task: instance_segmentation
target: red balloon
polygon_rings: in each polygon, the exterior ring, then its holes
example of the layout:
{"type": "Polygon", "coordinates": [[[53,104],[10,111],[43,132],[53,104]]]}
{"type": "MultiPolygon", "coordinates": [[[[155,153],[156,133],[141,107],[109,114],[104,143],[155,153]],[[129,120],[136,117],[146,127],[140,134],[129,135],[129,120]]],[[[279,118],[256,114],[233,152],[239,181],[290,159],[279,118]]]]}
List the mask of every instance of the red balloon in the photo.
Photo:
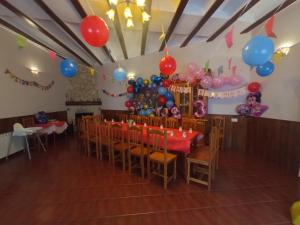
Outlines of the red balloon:
{"type": "Polygon", "coordinates": [[[250,92],[256,92],[260,91],[261,87],[260,83],[256,82],[253,82],[249,84],[248,87],[247,87],[250,92]]]}
{"type": "Polygon", "coordinates": [[[163,75],[167,75],[168,76],[174,73],[176,69],[176,61],[173,57],[169,56],[167,56],[163,57],[160,61],[160,70],[163,75]]]}
{"type": "Polygon", "coordinates": [[[103,19],[97,16],[86,16],[82,21],[80,25],[80,30],[82,35],[86,42],[92,46],[97,47],[101,47],[106,44],[109,38],[109,30],[107,25],[103,19]]]}
{"type": "Polygon", "coordinates": [[[158,101],[158,102],[161,106],[165,105],[167,101],[166,97],[162,96],[159,96],[158,101]]]}
{"type": "Polygon", "coordinates": [[[129,108],[129,107],[133,106],[133,102],[129,100],[125,101],[125,106],[129,108]]]}
{"type": "Polygon", "coordinates": [[[128,86],[127,89],[128,94],[129,93],[133,93],[134,91],[134,87],[132,86],[128,86]]]}
{"type": "Polygon", "coordinates": [[[171,83],[172,83],[171,80],[165,79],[167,80],[163,80],[163,85],[162,83],[163,87],[167,88],[170,87],[171,83]]]}

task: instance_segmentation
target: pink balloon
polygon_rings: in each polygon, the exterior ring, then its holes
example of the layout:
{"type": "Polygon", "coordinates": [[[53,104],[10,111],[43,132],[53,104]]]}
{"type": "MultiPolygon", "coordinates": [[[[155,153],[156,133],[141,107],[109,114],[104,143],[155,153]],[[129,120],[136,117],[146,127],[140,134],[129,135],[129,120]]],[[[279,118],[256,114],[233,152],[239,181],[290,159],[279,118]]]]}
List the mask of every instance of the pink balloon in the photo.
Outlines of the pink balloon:
{"type": "Polygon", "coordinates": [[[185,73],[181,73],[182,74],[179,74],[178,78],[180,79],[178,80],[185,81],[187,76],[185,73]]]}
{"type": "Polygon", "coordinates": [[[195,79],[195,76],[191,73],[192,74],[188,74],[186,78],[186,81],[190,83],[193,83],[195,79]]]}
{"type": "Polygon", "coordinates": [[[243,80],[241,76],[237,75],[231,75],[230,78],[230,84],[234,86],[241,84],[243,80]]]}
{"type": "Polygon", "coordinates": [[[221,77],[217,76],[218,77],[213,77],[212,82],[212,87],[217,89],[222,87],[223,85],[223,79],[221,77]]]}
{"type": "Polygon", "coordinates": [[[195,73],[193,73],[195,76],[195,78],[200,80],[204,78],[205,74],[205,72],[201,69],[199,69],[193,72],[195,73]]]}
{"type": "Polygon", "coordinates": [[[193,62],[192,62],[188,64],[188,70],[189,72],[193,72],[197,70],[198,68],[197,64],[193,62]]]}
{"type": "Polygon", "coordinates": [[[223,77],[222,75],[223,83],[224,85],[232,83],[231,82],[231,77],[229,76],[224,75],[223,77]]]}
{"type": "Polygon", "coordinates": [[[212,80],[211,76],[205,76],[201,81],[200,83],[203,88],[206,89],[210,88],[212,85],[212,80]]]}

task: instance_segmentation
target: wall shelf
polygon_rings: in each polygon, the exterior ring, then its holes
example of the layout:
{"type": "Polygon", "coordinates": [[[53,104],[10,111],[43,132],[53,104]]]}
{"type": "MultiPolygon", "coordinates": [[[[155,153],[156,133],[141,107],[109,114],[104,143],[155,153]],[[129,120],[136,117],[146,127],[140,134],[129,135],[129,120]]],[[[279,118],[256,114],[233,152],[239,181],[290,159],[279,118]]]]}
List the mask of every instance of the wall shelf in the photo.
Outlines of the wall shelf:
{"type": "Polygon", "coordinates": [[[66,101],[65,104],[66,106],[79,105],[102,105],[102,102],[100,101],[66,101]]]}

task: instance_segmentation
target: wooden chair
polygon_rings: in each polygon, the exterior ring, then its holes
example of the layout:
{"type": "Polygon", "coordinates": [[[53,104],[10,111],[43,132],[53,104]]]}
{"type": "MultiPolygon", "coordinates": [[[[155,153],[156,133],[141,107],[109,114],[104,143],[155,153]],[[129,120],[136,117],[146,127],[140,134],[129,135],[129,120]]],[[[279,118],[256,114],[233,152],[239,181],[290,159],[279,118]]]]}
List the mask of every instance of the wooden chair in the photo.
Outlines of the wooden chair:
{"type": "Polygon", "coordinates": [[[161,117],[150,117],[150,124],[153,126],[157,126],[164,125],[161,117]]]}
{"type": "Polygon", "coordinates": [[[79,149],[83,149],[83,150],[86,155],[88,151],[87,144],[87,134],[86,121],[83,119],[81,118],[77,120],[77,122],[78,128],[76,133],[77,141],[79,149]]]}
{"type": "Polygon", "coordinates": [[[168,183],[172,180],[176,181],[176,166],[177,156],[176,154],[172,154],[167,152],[167,133],[166,131],[154,130],[150,130],[148,127],[147,131],[148,149],[149,152],[151,152],[148,156],[147,165],[148,175],[149,179],[151,179],[151,175],[156,175],[164,178],[164,189],[168,189],[167,188],[168,183]],[[168,166],[172,164],[173,162],[173,171],[171,175],[169,177],[168,172],[168,166]],[[163,173],[161,170],[161,165],[163,168],[163,173]]]}
{"type": "Polygon", "coordinates": [[[142,120],[143,116],[140,116],[138,115],[136,116],[134,122],[135,120],[136,124],[142,124],[142,120]]]}
{"type": "Polygon", "coordinates": [[[118,113],[118,121],[121,122],[122,121],[126,122],[128,119],[128,115],[124,113],[120,113],[119,115],[118,113]]]}
{"type": "Polygon", "coordinates": [[[97,114],[99,115],[94,115],[93,117],[93,121],[97,122],[95,123],[101,123],[99,122],[103,121],[103,115],[101,114],[97,114]]]}
{"type": "Polygon", "coordinates": [[[141,175],[143,179],[144,177],[145,171],[144,164],[144,160],[145,156],[149,154],[148,149],[144,147],[143,138],[143,127],[132,126],[128,128],[128,135],[127,139],[128,143],[128,164],[129,174],[131,174],[131,171],[136,168],[140,168],[141,170],[141,175]]]}
{"type": "Polygon", "coordinates": [[[142,124],[143,124],[147,123],[145,124],[150,125],[150,117],[148,116],[143,116],[142,119],[142,124]]]}
{"type": "Polygon", "coordinates": [[[126,152],[128,149],[128,142],[127,144],[124,140],[124,131],[122,125],[116,124],[112,124],[110,130],[111,130],[111,134],[110,138],[111,146],[112,162],[114,167],[115,167],[115,162],[116,160],[120,160],[122,163],[123,172],[124,170],[125,172],[126,164],[126,152]],[[115,154],[115,153],[118,153],[117,158],[115,154]]]}
{"type": "Polygon", "coordinates": [[[217,127],[219,131],[220,145],[220,150],[224,149],[223,148],[224,142],[225,123],[225,117],[223,116],[215,116],[211,118],[211,127],[217,127]]]}
{"type": "Polygon", "coordinates": [[[178,122],[179,121],[175,118],[167,118],[166,121],[166,127],[169,128],[178,128],[179,127],[178,122]]]}
{"type": "Polygon", "coordinates": [[[191,181],[206,185],[208,186],[208,190],[211,190],[211,182],[214,177],[217,161],[217,153],[219,149],[219,144],[218,140],[219,136],[219,132],[217,128],[213,128],[210,135],[210,145],[208,146],[201,146],[192,153],[187,157],[187,184],[191,181]],[[192,171],[195,173],[192,177],[191,172],[192,171]],[[191,167],[192,165],[195,166],[193,169],[191,167]],[[195,174],[199,176],[195,178],[195,174]]]}
{"type": "Polygon", "coordinates": [[[106,150],[108,157],[108,158],[111,163],[111,153],[110,138],[111,134],[110,133],[110,125],[107,123],[101,123],[97,125],[97,130],[99,146],[99,156],[102,161],[103,157],[103,150],[106,150]]]}
{"type": "Polygon", "coordinates": [[[87,153],[89,157],[91,154],[91,144],[94,144],[95,146],[96,154],[96,158],[99,159],[99,146],[97,124],[94,120],[88,120],[86,126],[87,124],[87,153]]]}
{"type": "MultiPolygon", "coordinates": [[[[32,127],[36,126],[34,117],[32,116],[28,116],[30,117],[26,117],[22,118],[22,124],[25,128],[28,127],[32,127]]],[[[40,144],[39,146],[38,141],[36,135],[32,135],[33,136],[28,136],[29,142],[32,142],[34,145],[34,147],[40,147],[40,144]]],[[[46,148],[48,148],[48,134],[38,133],[37,135],[40,135],[38,136],[43,137],[44,141],[43,143],[46,148]]]]}

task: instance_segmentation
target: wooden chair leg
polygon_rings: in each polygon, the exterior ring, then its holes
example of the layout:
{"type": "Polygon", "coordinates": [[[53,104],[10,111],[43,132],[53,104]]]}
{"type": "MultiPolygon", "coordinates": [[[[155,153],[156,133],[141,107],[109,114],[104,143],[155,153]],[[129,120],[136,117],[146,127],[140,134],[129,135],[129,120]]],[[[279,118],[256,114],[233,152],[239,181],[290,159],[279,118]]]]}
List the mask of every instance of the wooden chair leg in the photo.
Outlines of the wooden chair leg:
{"type": "Polygon", "coordinates": [[[167,190],[168,178],[168,164],[164,164],[164,189],[167,190]]]}
{"type": "Polygon", "coordinates": [[[140,157],[141,171],[141,175],[144,180],[144,172],[145,174],[144,169],[144,157],[142,156],[140,157]]]}
{"type": "Polygon", "coordinates": [[[174,165],[173,178],[174,181],[176,181],[177,171],[177,164],[176,166],[177,162],[177,158],[175,158],[174,165]]]}
{"type": "Polygon", "coordinates": [[[132,170],[131,165],[132,167],[131,162],[131,157],[130,150],[128,150],[128,167],[129,175],[131,175],[131,168],[132,170]]]}
{"type": "Polygon", "coordinates": [[[100,142],[99,146],[99,150],[100,160],[104,159],[103,158],[102,149],[102,144],[100,142]]]}
{"type": "Polygon", "coordinates": [[[113,166],[114,168],[115,166],[115,154],[114,149],[112,146],[111,153],[111,157],[113,158],[111,158],[113,166]]]}
{"type": "Polygon", "coordinates": [[[208,189],[210,192],[211,188],[211,183],[212,169],[212,165],[209,165],[208,172],[208,189]]]}
{"type": "Polygon", "coordinates": [[[90,150],[90,142],[88,140],[88,146],[87,151],[88,157],[90,157],[90,153],[91,155],[90,150]]]}
{"type": "Polygon", "coordinates": [[[150,160],[148,156],[147,159],[147,174],[149,181],[150,179],[150,175],[151,177],[150,173],[151,175],[150,166],[150,160]]]}
{"type": "Polygon", "coordinates": [[[124,172],[126,168],[126,162],[125,153],[126,153],[123,149],[122,154],[122,166],[124,172]]]}
{"type": "Polygon", "coordinates": [[[95,146],[96,144],[96,158],[99,159],[99,144],[97,140],[95,146]]]}
{"type": "Polygon", "coordinates": [[[186,180],[189,185],[190,179],[190,168],[191,164],[189,159],[187,159],[187,175],[186,180]]]}

